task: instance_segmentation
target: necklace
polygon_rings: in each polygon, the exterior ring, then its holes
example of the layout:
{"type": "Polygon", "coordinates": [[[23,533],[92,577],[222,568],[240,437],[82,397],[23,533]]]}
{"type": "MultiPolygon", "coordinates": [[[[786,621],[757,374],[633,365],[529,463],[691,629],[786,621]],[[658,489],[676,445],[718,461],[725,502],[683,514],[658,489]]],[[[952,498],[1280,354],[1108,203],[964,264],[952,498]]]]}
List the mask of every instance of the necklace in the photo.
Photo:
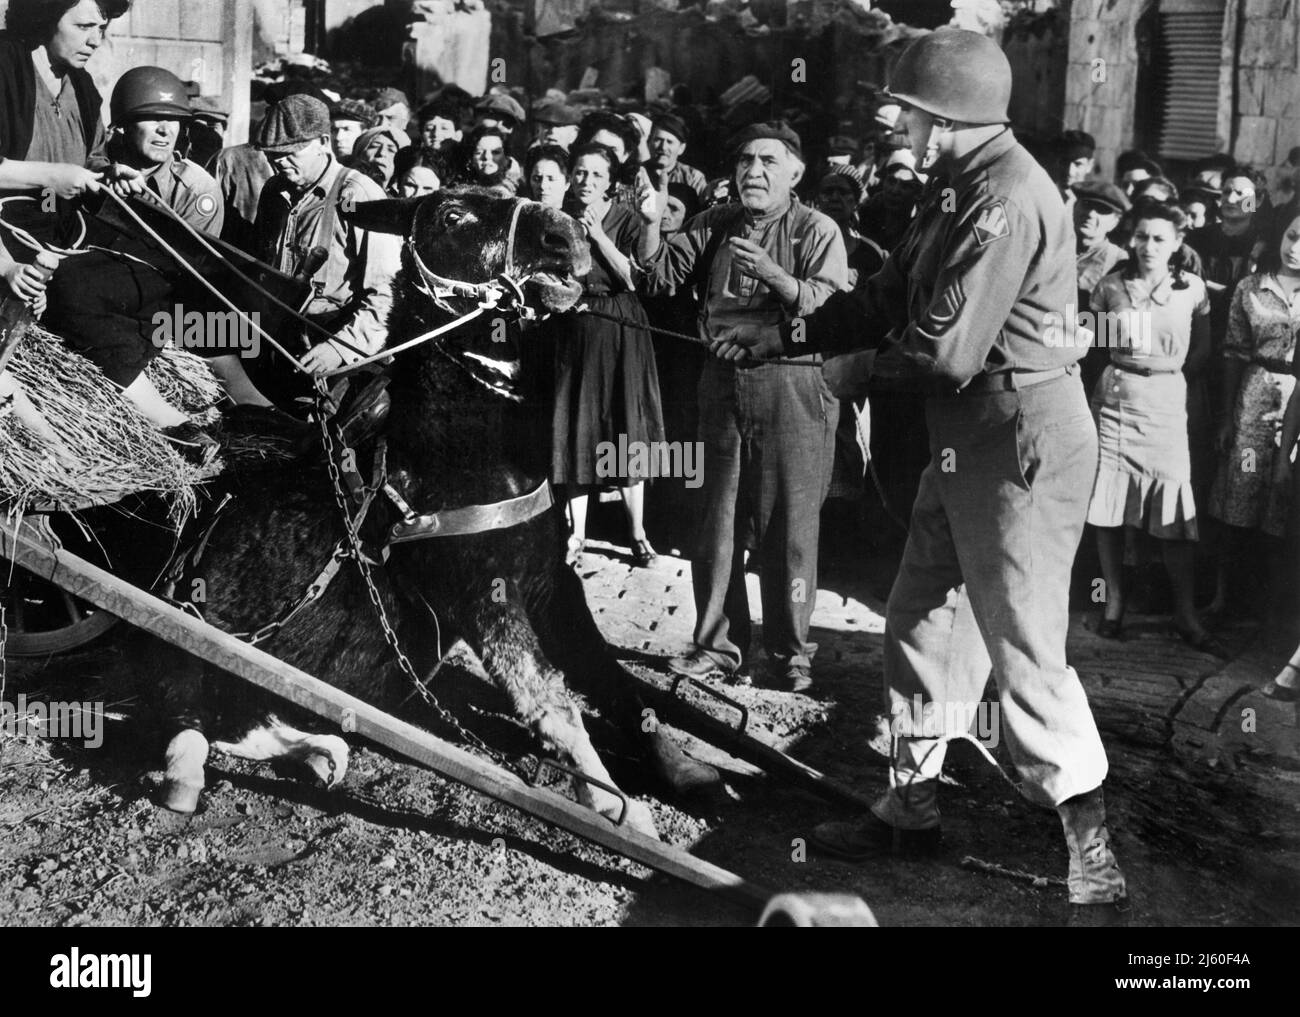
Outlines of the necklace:
{"type": "Polygon", "coordinates": [[[46,87],[51,96],[51,106],[56,116],[61,118],[63,114],[62,102],[63,94],[67,84],[67,76],[58,79],[58,86],[57,90],[51,87],[47,82],[46,87]]]}

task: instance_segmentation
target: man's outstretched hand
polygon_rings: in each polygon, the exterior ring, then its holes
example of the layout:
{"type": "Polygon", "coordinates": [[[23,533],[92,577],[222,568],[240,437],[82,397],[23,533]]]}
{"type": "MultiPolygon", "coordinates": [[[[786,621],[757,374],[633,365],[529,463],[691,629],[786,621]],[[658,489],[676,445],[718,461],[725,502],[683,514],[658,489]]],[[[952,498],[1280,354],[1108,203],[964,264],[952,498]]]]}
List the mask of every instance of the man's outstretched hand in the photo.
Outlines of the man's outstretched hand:
{"type": "Polygon", "coordinates": [[[722,360],[737,362],[756,362],[780,357],[785,352],[778,325],[731,325],[719,330],[710,345],[710,353],[722,360]]]}

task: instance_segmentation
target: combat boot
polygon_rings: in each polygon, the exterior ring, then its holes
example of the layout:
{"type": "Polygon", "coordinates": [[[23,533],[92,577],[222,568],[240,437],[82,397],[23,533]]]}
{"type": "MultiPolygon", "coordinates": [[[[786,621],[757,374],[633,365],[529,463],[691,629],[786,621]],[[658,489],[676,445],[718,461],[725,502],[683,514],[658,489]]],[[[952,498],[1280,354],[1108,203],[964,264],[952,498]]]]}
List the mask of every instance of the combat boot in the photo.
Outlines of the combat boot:
{"type": "Polygon", "coordinates": [[[1072,911],[1071,924],[1115,924],[1128,909],[1125,879],[1110,848],[1102,787],[1094,790],[1067,800],[1058,807],[1069,851],[1068,893],[1072,911]]]}
{"type": "Polygon", "coordinates": [[[816,851],[852,862],[860,862],[884,855],[917,856],[933,854],[939,849],[941,838],[937,800],[937,781],[918,781],[903,788],[891,788],[877,801],[865,818],[857,821],[841,821],[819,824],[812,832],[809,843],[816,851]]]}

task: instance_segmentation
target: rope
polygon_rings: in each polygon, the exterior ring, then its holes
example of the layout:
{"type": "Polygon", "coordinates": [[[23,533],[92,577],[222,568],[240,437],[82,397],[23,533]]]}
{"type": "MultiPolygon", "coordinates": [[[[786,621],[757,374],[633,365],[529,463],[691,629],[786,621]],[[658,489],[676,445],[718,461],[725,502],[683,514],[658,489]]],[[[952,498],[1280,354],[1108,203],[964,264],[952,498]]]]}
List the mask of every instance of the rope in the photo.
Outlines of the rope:
{"type": "Polygon", "coordinates": [[[129,205],[110,188],[103,188],[102,191],[118,204],[127,215],[168,254],[175,260],[178,265],[194,277],[204,287],[259,334],[277,351],[290,361],[299,372],[310,376],[311,372],[297,359],[246,314],[238,308],[146,223],[139,216],[129,205]]]}
{"type": "Polygon", "coordinates": [[[473,310],[452,321],[394,347],[386,347],[378,353],[366,357],[359,361],[324,372],[322,377],[329,377],[354,371],[369,364],[390,358],[400,353],[434,339],[482,315],[490,306],[482,304],[473,310]]]}
{"type": "Polygon", "coordinates": [[[202,232],[196,229],[158,196],[149,190],[144,194],[154,206],[169,216],[184,229],[206,250],[221,261],[242,281],[251,287],[257,293],[274,305],[287,313],[301,325],[327,340],[333,340],[357,353],[365,352],[352,346],[345,341],[336,337],[326,329],[305,316],[297,309],[286,303],[265,288],[252,277],[243,272],[238,266],[210,244],[202,232]]]}
{"type": "MultiPolygon", "coordinates": [[[[373,363],[385,360],[399,353],[427,342],[476,318],[496,304],[486,301],[474,310],[441,327],[434,329],[395,347],[387,347],[376,354],[369,354],[338,337],[304,316],[272,294],[243,272],[210,244],[203,235],[158,197],[146,191],[146,195],[154,204],[177,222],[212,255],[225,263],[235,275],[272,303],[288,313],[300,323],[362,358],[358,360],[323,373],[324,378],[351,372],[373,363]]],[[[518,219],[518,206],[512,224],[507,255],[507,269],[513,257],[514,229],[518,219]]],[[[162,239],[150,230],[151,234],[162,244],[162,239]]],[[[178,260],[179,256],[169,250],[178,260]]],[[[132,214],[138,223],[139,218],[132,214]]]]}
{"type": "MultiPolygon", "coordinates": [[[[699,336],[662,328],[619,316],[591,310],[586,304],[575,309],[573,313],[584,314],[640,329],[652,333],[678,339],[706,347],[711,345],[709,341],[699,336]]],[[[759,363],[786,366],[796,366],[822,368],[822,361],[811,361],[803,359],[783,358],[775,358],[756,361],[759,363]]]]}
{"type": "MultiPolygon", "coordinates": [[[[63,248],[44,244],[27,231],[0,218],[0,226],[9,231],[20,243],[37,252],[46,251],[62,257],[85,253],[81,248],[87,234],[87,227],[84,216],[79,210],[76,214],[80,229],[79,235],[71,248],[63,248]]],[[[13,196],[0,200],[0,212],[9,201],[26,201],[37,202],[37,198],[24,196],[13,196]]]]}
{"type": "MultiPolygon", "coordinates": [[[[709,342],[699,336],[641,323],[631,319],[592,310],[587,305],[582,305],[571,313],[584,314],[641,329],[653,333],[685,341],[700,346],[709,346],[709,342]]],[[[901,518],[893,507],[885,493],[874,463],[874,459],[868,458],[866,462],[866,469],[888,518],[905,532],[911,532],[908,523],[901,518]]],[[[779,358],[759,361],[764,364],[775,364],[784,366],[823,367],[823,361],[810,361],[802,359],[779,358]]]]}

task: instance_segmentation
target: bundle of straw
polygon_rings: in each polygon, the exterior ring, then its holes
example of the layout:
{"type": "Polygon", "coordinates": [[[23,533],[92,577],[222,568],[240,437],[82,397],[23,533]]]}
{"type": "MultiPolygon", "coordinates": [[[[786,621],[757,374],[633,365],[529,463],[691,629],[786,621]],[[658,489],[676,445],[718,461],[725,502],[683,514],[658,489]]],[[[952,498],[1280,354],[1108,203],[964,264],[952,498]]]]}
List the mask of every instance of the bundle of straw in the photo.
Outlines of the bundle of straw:
{"type": "MultiPolygon", "coordinates": [[[[189,463],[129,401],[123,398],[97,367],[50,333],[35,326],[29,330],[5,367],[49,428],[33,427],[13,412],[0,417],[0,515],[44,505],[71,509],[114,502],[132,493],[155,492],[166,498],[174,524],[181,526],[197,506],[195,487],[222,471],[220,459],[201,467],[189,463]]],[[[191,414],[211,407],[220,395],[220,388],[204,361],[184,351],[168,350],[154,360],[148,375],[167,399],[191,414]]]]}

